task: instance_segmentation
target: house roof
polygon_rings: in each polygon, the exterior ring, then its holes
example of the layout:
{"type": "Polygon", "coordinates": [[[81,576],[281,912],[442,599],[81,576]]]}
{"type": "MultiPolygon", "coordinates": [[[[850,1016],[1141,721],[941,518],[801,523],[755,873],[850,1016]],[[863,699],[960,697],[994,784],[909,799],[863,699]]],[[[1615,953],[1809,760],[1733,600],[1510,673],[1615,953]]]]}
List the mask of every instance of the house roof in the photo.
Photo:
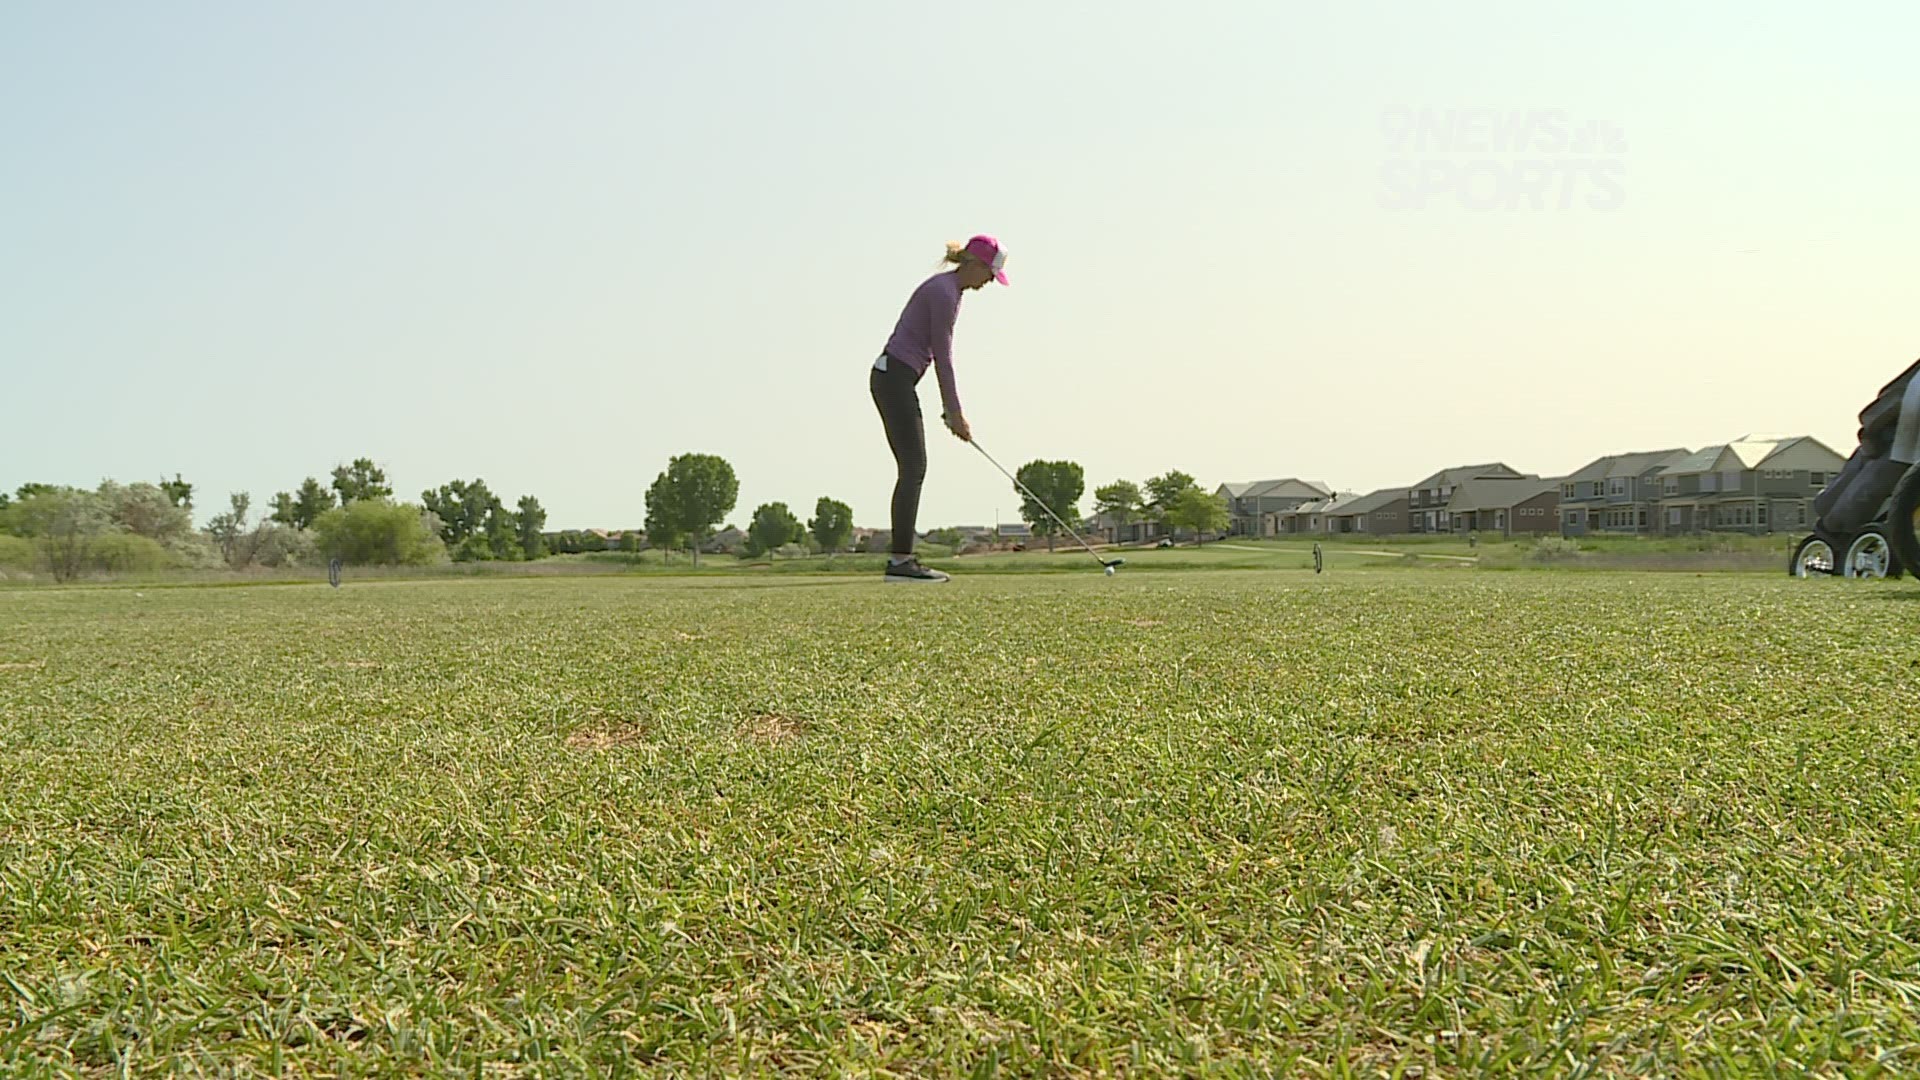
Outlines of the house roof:
{"type": "Polygon", "coordinates": [[[1333,490],[1324,483],[1291,477],[1236,484],[1222,485],[1233,498],[1300,498],[1307,499],[1326,498],[1332,496],[1333,490]]]}
{"type": "Polygon", "coordinates": [[[1622,477],[1636,477],[1676,460],[1683,458],[1691,452],[1683,447],[1664,450],[1617,455],[1606,475],[1607,478],[1622,477]]]}
{"type": "Polygon", "coordinates": [[[1736,468],[1743,471],[1761,468],[1771,459],[1792,449],[1818,441],[1805,436],[1783,437],[1744,435],[1728,443],[1706,447],[1667,466],[1662,472],[1666,474],[1688,474],[1731,470],[1736,468]]]}
{"type": "Polygon", "coordinates": [[[1502,479],[1527,478],[1527,474],[1523,474],[1504,463],[1496,462],[1478,465],[1457,466],[1442,470],[1425,478],[1410,487],[1417,489],[1436,487],[1456,486],[1471,479],[1492,478],[1502,479]]]}
{"type": "Polygon", "coordinates": [[[1765,460],[1772,456],[1790,439],[1759,437],[1748,435],[1727,444],[1727,448],[1740,462],[1743,468],[1748,469],[1758,468],[1765,460]]]}
{"type": "Polygon", "coordinates": [[[1670,464],[1660,471],[1662,475],[1701,473],[1716,471],[1722,455],[1726,454],[1728,447],[1724,444],[1702,448],[1677,461],[1670,464]]]}
{"type": "Polygon", "coordinates": [[[1368,494],[1355,497],[1342,503],[1335,513],[1346,515],[1368,514],[1391,505],[1406,498],[1404,486],[1377,490],[1368,494]]]}
{"type": "Polygon", "coordinates": [[[1327,498],[1310,500],[1287,510],[1270,512],[1271,516],[1278,517],[1305,514],[1341,513],[1348,504],[1360,498],[1357,494],[1349,492],[1335,494],[1327,498]]]}
{"type": "Polygon", "coordinates": [[[1598,458],[1567,476],[1563,482],[1595,481],[1609,478],[1638,476],[1662,465],[1666,465],[1685,457],[1691,451],[1682,448],[1613,454],[1598,458]]]}
{"type": "Polygon", "coordinates": [[[1474,510],[1507,509],[1544,494],[1557,493],[1562,483],[1561,479],[1492,479],[1478,478],[1465,481],[1457,487],[1447,505],[1448,510],[1455,513],[1474,510]]]}
{"type": "Polygon", "coordinates": [[[1814,437],[1802,436],[1782,440],[1777,447],[1762,463],[1763,467],[1778,469],[1817,471],[1843,467],[1846,457],[1814,437]]]}

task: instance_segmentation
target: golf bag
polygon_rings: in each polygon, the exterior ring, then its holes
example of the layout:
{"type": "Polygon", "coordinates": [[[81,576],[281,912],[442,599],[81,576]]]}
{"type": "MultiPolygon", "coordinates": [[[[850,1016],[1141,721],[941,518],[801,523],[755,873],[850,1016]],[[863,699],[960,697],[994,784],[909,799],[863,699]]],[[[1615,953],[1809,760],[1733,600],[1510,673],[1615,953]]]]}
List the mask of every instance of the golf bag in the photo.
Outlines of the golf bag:
{"type": "Polygon", "coordinates": [[[1920,378],[1920,362],[1915,363],[1881,390],[1877,397],[1860,413],[1859,445],[1842,469],[1812,501],[1817,518],[1816,531],[1833,537],[1848,537],[1860,531],[1879,515],[1900,479],[1920,457],[1920,378]]]}

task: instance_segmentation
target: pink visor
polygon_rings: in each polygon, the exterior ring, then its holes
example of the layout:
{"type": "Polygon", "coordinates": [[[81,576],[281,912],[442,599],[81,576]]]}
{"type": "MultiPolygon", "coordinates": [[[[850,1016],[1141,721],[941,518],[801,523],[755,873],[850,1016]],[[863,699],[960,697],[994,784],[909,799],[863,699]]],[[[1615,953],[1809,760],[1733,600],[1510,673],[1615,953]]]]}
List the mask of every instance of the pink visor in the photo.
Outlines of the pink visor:
{"type": "Polygon", "coordinates": [[[1004,286],[1009,282],[1003,268],[1006,260],[1006,254],[995,237],[983,234],[972,237],[965,245],[965,250],[991,268],[996,281],[1004,286]]]}

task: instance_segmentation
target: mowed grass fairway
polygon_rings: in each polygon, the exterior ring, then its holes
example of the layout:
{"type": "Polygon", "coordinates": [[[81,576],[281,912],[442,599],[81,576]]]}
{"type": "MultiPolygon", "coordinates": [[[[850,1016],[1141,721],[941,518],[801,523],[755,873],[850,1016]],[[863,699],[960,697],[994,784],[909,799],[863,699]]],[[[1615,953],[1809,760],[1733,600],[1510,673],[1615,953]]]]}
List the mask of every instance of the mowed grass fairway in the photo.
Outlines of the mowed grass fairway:
{"type": "Polygon", "coordinates": [[[886,587],[871,579],[576,579],[0,592],[0,1073],[712,1073],[717,1071],[1364,1074],[1511,1071],[1689,1074],[1920,1069],[1920,666],[1920,585],[1775,578],[1419,571],[1100,573],[973,577],[935,588],[886,587]]]}

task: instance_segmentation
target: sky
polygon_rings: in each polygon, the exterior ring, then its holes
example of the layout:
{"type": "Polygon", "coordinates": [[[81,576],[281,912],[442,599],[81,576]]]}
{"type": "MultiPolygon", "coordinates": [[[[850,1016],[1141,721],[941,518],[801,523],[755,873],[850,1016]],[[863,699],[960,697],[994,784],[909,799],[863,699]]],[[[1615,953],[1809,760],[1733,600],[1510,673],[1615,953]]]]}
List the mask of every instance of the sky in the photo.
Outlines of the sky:
{"type": "MultiPolygon", "coordinates": [[[[594,3],[76,4],[21,0],[0,7],[0,486],[186,477],[202,520],[243,489],[256,505],[359,456],[376,459],[404,498],[459,477],[542,500],[551,528],[639,525],[647,486],[675,453],[719,453],[741,482],[733,523],[777,499],[807,518],[820,495],[849,502],[860,525],[884,526],[894,470],[866,378],[910,291],[936,269],[945,242],[987,231],[1003,241],[1011,284],[966,295],[954,337],[955,376],[976,438],[1002,464],[1072,459],[1094,486],[1181,468],[1206,484],[1300,475],[1352,491],[1409,484],[1445,466],[1492,461],[1552,477],[1608,452],[1704,446],[1748,434],[1810,434],[1849,454],[1860,408],[1920,353],[1912,282],[1920,238],[1920,75],[1909,55],[1920,21],[1912,5],[1231,3],[594,3]]],[[[921,385],[931,450],[921,526],[1014,520],[1019,502],[1001,473],[941,429],[932,378],[921,385]]]]}

